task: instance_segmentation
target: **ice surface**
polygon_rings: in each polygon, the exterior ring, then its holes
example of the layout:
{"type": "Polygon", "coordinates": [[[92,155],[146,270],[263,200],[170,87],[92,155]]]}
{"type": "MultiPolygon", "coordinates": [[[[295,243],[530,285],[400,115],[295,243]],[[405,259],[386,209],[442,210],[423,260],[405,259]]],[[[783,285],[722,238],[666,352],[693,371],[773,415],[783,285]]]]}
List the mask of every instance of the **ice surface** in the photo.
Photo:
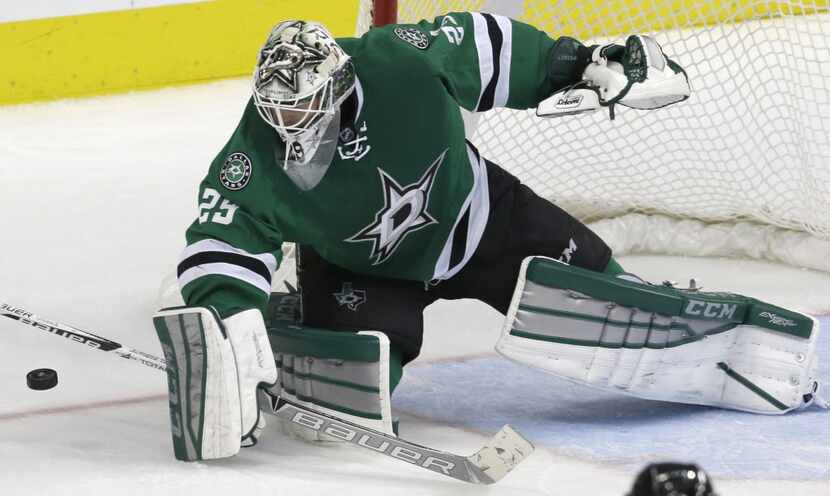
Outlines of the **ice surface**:
{"type": "MultiPolygon", "coordinates": [[[[174,269],[186,225],[195,217],[197,183],[238,122],[249,86],[246,80],[231,81],[113,97],[1,108],[0,113],[0,298],[50,318],[88,329],[147,352],[161,354],[150,320],[160,280],[174,269]]],[[[668,434],[701,434],[690,447],[698,461],[720,475],[715,482],[724,495],[828,494],[828,452],[822,446],[830,416],[814,412],[767,419],[700,408],[591,396],[493,358],[492,348],[498,334],[498,314],[472,301],[440,302],[428,310],[425,352],[407,373],[396,406],[402,418],[402,434],[412,441],[460,453],[473,453],[501,424],[510,421],[525,429],[540,448],[510,476],[486,492],[491,495],[622,495],[630,484],[634,468],[655,456],[684,454],[670,449],[668,434]],[[756,431],[752,444],[741,447],[735,433],[756,431]],[[661,441],[649,449],[637,434],[661,441]],[[776,457],[779,465],[771,474],[766,469],[776,457]]],[[[168,428],[165,377],[158,372],[5,320],[0,322],[0,495],[132,494],[361,495],[473,495],[483,490],[349,447],[321,448],[290,439],[271,428],[260,445],[226,461],[186,464],[173,460],[168,428]],[[37,392],[25,388],[25,373],[41,366],[58,370],[60,383],[53,391],[37,392]]],[[[709,289],[727,288],[816,312],[827,312],[830,276],[763,263],[659,257],[629,257],[622,264],[650,279],[700,277],[709,289]]]]}
{"type": "MultiPolygon", "coordinates": [[[[495,431],[506,421],[536,443],[582,459],[590,459],[635,470],[649,459],[694,460],[706,467],[716,480],[726,477],[822,480],[830,478],[830,413],[815,406],[785,418],[750,414],[708,407],[649,401],[583,387],[515,364],[498,357],[483,357],[462,361],[442,362],[410,367],[405,380],[396,392],[397,409],[439,422],[462,424],[481,432],[495,431]]],[[[820,376],[830,378],[830,342],[822,339],[820,376]]],[[[824,326],[830,325],[830,319],[824,319],[824,326]]]]}

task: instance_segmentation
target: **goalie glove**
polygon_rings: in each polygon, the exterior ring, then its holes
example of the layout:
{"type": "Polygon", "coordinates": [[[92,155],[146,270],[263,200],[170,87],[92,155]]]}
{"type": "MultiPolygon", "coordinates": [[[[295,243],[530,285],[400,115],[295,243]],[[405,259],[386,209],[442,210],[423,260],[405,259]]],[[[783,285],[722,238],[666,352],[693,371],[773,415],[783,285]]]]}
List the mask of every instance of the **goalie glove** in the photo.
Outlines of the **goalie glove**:
{"type": "Polygon", "coordinates": [[[613,44],[595,47],[591,57],[591,63],[587,65],[582,75],[583,81],[556,92],[537,107],[537,115],[543,117],[555,117],[595,111],[602,106],[609,107],[610,119],[614,120],[614,105],[618,103],[625,106],[638,109],[654,109],[663,107],[688,99],[691,91],[686,73],[679,65],[667,58],[656,41],[646,35],[631,35],[624,46],[613,44]]]}
{"type": "Polygon", "coordinates": [[[175,458],[188,461],[229,457],[238,453],[240,446],[253,446],[265,424],[258,407],[256,391],[259,386],[271,387],[277,382],[277,371],[261,312],[255,309],[244,311],[222,320],[212,309],[197,307],[181,307],[163,310],[154,315],[153,322],[160,340],[167,364],[171,427],[175,458]]]}

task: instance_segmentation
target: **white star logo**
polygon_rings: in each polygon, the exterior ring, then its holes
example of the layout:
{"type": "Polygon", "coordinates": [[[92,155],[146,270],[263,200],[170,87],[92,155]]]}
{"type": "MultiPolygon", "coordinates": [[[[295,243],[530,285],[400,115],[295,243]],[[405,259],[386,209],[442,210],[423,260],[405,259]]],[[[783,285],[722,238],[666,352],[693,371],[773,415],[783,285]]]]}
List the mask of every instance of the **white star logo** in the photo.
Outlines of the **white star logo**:
{"type": "Polygon", "coordinates": [[[384,262],[395,252],[407,235],[429,225],[439,223],[426,210],[429,203],[429,196],[437,171],[445,157],[447,150],[444,150],[433,162],[418,181],[412,184],[402,187],[390,176],[378,167],[378,169],[384,191],[384,206],[376,214],[373,222],[345,241],[350,242],[372,241],[372,246],[370,257],[374,259],[373,266],[384,262]]]}
{"type": "MultiPolygon", "coordinates": [[[[327,58],[330,51],[326,46],[316,46],[306,42],[315,35],[319,38],[325,35],[315,28],[307,28],[303,31],[306,25],[301,20],[291,25],[295,29],[295,33],[289,43],[280,38],[276,38],[269,41],[260,53],[259,72],[260,81],[264,84],[275,78],[294,92],[299,91],[299,76],[301,70],[316,70],[317,66],[327,58]]],[[[309,72],[305,74],[308,83],[312,83],[316,77],[313,73],[309,72]]]]}

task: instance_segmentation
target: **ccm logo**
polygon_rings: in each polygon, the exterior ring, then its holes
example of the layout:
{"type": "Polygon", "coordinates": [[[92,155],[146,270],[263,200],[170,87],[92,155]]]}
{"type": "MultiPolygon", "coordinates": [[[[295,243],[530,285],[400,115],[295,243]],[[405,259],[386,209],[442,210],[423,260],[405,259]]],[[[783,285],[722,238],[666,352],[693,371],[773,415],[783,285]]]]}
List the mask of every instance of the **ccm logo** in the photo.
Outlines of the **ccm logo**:
{"type": "Polygon", "coordinates": [[[699,300],[689,300],[684,312],[688,315],[699,316],[716,319],[732,319],[737,309],[737,304],[718,303],[698,301],[699,300]]]}
{"type": "Polygon", "coordinates": [[[375,438],[369,434],[362,434],[343,425],[327,425],[324,419],[298,411],[290,420],[300,425],[345,441],[354,443],[391,456],[410,463],[418,465],[428,469],[440,471],[449,476],[451,470],[456,467],[454,463],[432,456],[425,456],[421,453],[399,446],[393,446],[390,442],[375,438]]]}

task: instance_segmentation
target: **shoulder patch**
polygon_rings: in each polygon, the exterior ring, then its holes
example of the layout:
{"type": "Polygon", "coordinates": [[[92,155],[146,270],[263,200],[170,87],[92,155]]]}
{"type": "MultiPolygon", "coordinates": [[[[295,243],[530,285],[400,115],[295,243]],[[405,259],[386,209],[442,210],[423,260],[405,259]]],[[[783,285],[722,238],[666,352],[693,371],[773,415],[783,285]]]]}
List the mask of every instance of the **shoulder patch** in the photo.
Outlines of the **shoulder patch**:
{"type": "Polygon", "coordinates": [[[243,189],[248,183],[250,179],[252,171],[252,163],[248,156],[243,153],[237,152],[230,154],[225,160],[220,170],[219,177],[220,181],[227,189],[235,191],[243,189]]]}
{"type": "Polygon", "coordinates": [[[426,50],[429,46],[429,39],[425,33],[414,27],[396,27],[394,30],[395,35],[399,37],[400,39],[421,50],[426,50]]]}

